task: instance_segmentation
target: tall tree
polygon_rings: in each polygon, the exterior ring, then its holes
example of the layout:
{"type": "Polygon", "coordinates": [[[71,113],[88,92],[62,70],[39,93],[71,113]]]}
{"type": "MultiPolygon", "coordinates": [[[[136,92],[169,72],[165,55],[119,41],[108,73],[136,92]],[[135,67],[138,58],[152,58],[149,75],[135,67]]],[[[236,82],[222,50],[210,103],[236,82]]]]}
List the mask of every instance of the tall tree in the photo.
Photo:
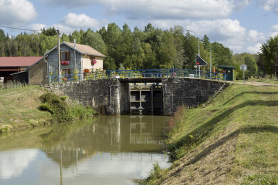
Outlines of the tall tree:
{"type": "Polygon", "coordinates": [[[254,59],[253,61],[251,57],[245,57],[245,63],[247,66],[248,73],[249,74],[246,76],[250,78],[252,75],[253,77],[257,75],[257,67],[256,62],[254,59]]]}
{"type": "Polygon", "coordinates": [[[278,55],[278,35],[274,37],[271,37],[267,42],[262,45],[261,50],[259,54],[259,58],[257,62],[257,64],[261,70],[267,74],[273,74],[275,70],[275,66],[278,66],[278,61],[276,56],[278,55]]]}
{"type": "Polygon", "coordinates": [[[83,36],[83,44],[90,46],[100,52],[106,55],[107,53],[106,46],[100,34],[99,33],[95,33],[95,32],[89,29],[88,29],[83,36]]]}
{"type": "Polygon", "coordinates": [[[3,57],[5,56],[5,34],[3,30],[1,28],[0,31],[0,56],[3,57]]]}

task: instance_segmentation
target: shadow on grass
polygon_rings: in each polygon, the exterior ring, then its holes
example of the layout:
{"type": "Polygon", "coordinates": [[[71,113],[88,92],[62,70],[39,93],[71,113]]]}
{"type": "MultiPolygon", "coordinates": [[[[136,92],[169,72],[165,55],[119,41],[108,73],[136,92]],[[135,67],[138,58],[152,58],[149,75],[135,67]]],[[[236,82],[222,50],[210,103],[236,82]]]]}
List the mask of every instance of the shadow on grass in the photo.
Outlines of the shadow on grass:
{"type": "Polygon", "coordinates": [[[232,108],[225,110],[221,113],[197,128],[191,132],[187,134],[179,140],[177,142],[170,144],[167,146],[170,154],[170,160],[174,160],[179,158],[183,155],[179,153],[184,150],[188,150],[194,146],[198,145],[211,135],[216,126],[218,126],[218,123],[224,119],[237,110],[247,106],[278,106],[278,101],[261,101],[263,100],[252,101],[250,100],[236,106],[232,108]]]}
{"type": "Polygon", "coordinates": [[[226,105],[227,104],[238,97],[243,95],[246,94],[257,94],[272,95],[277,95],[278,93],[278,92],[265,92],[251,91],[245,91],[247,92],[242,92],[233,97],[222,105],[226,105]]]}
{"type": "Polygon", "coordinates": [[[262,132],[267,132],[278,133],[278,127],[274,126],[266,125],[268,126],[256,127],[247,127],[239,129],[226,136],[222,138],[216,142],[212,144],[207,147],[201,152],[188,162],[187,163],[183,165],[183,167],[176,171],[175,171],[173,175],[177,175],[180,171],[181,172],[184,167],[188,166],[197,162],[208,155],[214,150],[224,144],[228,141],[238,136],[239,134],[244,133],[248,134],[262,132]]]}

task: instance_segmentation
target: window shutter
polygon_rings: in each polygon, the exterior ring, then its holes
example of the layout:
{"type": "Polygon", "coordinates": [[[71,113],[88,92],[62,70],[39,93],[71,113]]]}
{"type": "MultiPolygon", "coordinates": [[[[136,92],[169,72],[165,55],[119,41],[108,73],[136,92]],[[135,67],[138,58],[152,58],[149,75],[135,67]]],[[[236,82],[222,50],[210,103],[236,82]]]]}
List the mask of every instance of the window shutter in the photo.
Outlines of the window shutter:
{"type": "Polygon", "coordinates": [[[70,52],[71,51],[67,52],[67,60],[70,61],[70,52]]]}

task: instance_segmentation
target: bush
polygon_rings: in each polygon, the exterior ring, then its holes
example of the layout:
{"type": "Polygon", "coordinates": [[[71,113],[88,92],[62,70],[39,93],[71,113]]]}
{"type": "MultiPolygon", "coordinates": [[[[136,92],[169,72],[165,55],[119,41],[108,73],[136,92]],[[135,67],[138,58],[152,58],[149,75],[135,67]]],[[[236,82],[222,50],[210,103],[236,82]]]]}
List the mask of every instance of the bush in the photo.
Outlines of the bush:
{"type": "Polygon", "coordinates": [[[50,112],[53,116],[55,120],[59,122],[63,122],[72,120],[77,117],[80,118],[84,118],[92,116],[96,114],[96,112],[90,107],[84,107],[81,105],[72,105],[72,107],[68,106],[68,104],[64,101],[68,98],[65,96],[59,97],[59,96],[53,93],[44,93],[40,98],[41,102],[43,103],[39,106],[39,110],[46,111],[50,112]]]}
{"type": "Polygon", "coordinates": [[[39,107],[39,109],[43,111],[47,111],[51,113],[58,122],[69,121],[73,119],[73,117],[71,113],[70,114],[70,109],[66,103],[67,102],[62,101],[62,99],[64,99],[53,93],[44,93],[40,98],[42,102],[42,103],[39,107]]]}

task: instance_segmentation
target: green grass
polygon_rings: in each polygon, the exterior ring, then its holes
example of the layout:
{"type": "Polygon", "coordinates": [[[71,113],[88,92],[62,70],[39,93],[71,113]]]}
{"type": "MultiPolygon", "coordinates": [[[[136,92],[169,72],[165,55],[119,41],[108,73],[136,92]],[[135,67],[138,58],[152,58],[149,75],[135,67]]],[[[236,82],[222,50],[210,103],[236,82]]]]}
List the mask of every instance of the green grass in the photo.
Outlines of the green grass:
{"type": "Polygon", "coordinates": [[[4,133],[13,130],[36,127],[43,125],[48,124],[56,120],[60,121],[59,122],[71,120],[75,118],[86,118],[91,116],[97,113],[92,108],[88,107],[84,107],[76,103],[72,102],[70,106],[65,103],[66,97],[61,97],[55,96],[57,100],[57,107],[53,108],[54,113],[50,111],[43,111],[39,110],[39,108],[47,110],[51,107],[45,101],[43,105],[40,97],[46,93],[38,86],[27,86],[25,87],[18,87],[10,89],[6,89],[0,90],[0,133],[4,133]]]}
{"type": "Polygon", "coordinates": [[[210,105],[205,108],[199,108],[193,109],[181,108],[168,124],[171,126],[167,143],[169,151],[169,156],[174,162],[171,168],[160,172],[159,178],[149,178],[148,184],[161,184],[165,180],[165,184],[177,184],[181,183],[194,184],[202,184],[210,182],[209,184],[277,184],[278,180],[278,87],[268,86],[234,85],[229,87],[213,101],[210,105]]]}
{"type": "Polygon", "coordinates": [[[19,88],[0,90],[0,125],[9,125],[14,128],[18,128],[33,127],[35,123],[37,125],[42,125],[47,122],[51,118],[51,114],[47,112],[43,112],[38,109],[40,103],[39,97],[45,92],[38,86],[29,86],[25,87],[17,87],[19,88]]]}

